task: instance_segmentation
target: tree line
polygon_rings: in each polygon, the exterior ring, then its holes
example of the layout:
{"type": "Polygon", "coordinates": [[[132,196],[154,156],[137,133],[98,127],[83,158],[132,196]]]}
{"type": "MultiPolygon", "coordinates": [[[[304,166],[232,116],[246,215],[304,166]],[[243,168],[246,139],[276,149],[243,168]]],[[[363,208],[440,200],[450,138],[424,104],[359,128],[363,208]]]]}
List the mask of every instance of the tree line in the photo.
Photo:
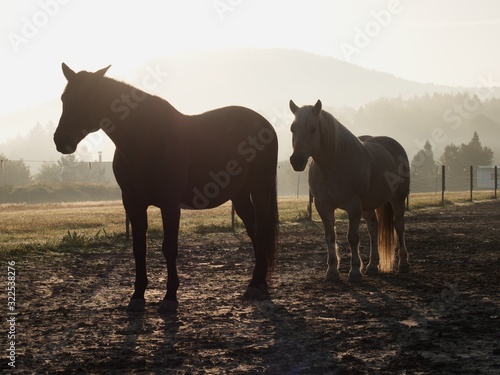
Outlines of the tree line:
{"type": "Polygon", "coordinates": [[[0,186],[24,186],[32,184],[50,185],[79,183],[104,185],[115,182],[110,180],[110,166],[102,163],[91,163],[78,161],[75,155],[64,155],[56,162],[43,162],[37,172],[32,175],[30,168],[23,160],[9,160],[5,155],[0,153],[0,186]]]}
{"type": "Polygon", "coordinates": [[[428,139],[423,148],[415,154],[411,162],[411,171],[412,185],[417,188],[412,191],[424,191],[433,190],[434,183],[435,179],[440,172],[439,167],[443,164],[446,168],[446,174],[449,178],[463,181],[461,185],[466,185],[466,179],[469,175],[469,166],[491,166],[493,162],[494,153],[491,148],[482,145],[478,133],[474,132],[473,136],[470,142],[457,145],[453,143],[446,145],[443,153],[439,158],[437,162],[434,157],[431,143],[428,139]]]}
{"type": "MultiPolygon", "coordinates": [[[[356,134],[390,135],[402,143],[411,157],[411,166],[412,180],[419,186],[436,177],[438,164],[447,165],[447,175],[451,178],[465,176],[469,165],[481,165],[487,166],[493,163],[494,151],[500,152],[500,139],[497,134],[500,121],[500,98],[481,98],[464,92],[463,94],[433,94],[409,99],[397,98],[382,98],[367,104],[356,110],[351,108],[327,109],[337,117],[356,134]],[[487,140],[488,146],[482,146],[480,136],[487,140]],[[464,143],[455,142],[458,140],[471,139],[464,143]],[[445,150],[437,157],[436,152],[441,152],[443,146],[445,150]],[[438,151],[435,146],[442,147],[438,151]]],[[[115,183],[110,170],[105,171],[96,163],[89,164],[79,161],[74,155],[62,156],[55,150],[52,138],[55,126],[49,123],[45,125],[37,124],[25,135],[20,135],[0,145],[0,160],[4,161],[0,169],[0,185],[57,184],[81,182],[99,184],[115,183]],[[58,162],[44,163],[35,170],[30,170],[29,166],[23,160],[47,158],[58,162]]],[[[285,160],[280,166],[278,172],[281,191],[285,194],[304,193],[304,184],[307,184],[307,175],[298,177],[285,160]]]]}

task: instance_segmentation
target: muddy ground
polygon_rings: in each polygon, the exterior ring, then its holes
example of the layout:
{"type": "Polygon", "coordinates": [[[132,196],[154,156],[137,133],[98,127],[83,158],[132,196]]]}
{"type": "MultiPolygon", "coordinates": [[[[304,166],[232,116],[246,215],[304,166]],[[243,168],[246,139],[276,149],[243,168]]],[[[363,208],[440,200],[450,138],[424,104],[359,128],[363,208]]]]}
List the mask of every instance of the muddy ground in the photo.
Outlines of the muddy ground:
{"type": "MultiPolygon", "coordinates": [[[[125,309],[132,290],[134,265],[129,243],[93,248],[30,253],[17,259],[17,280],[16,369],[11,371],[4,353],[1,368],[13,373],[63,374],[258,374],[500,374],[500,311],[499,307],[500,201],[409,212],[407,219],[407,241],[412,267],[410,274],[391,273],[368,277],[359,285],[345,282],[349,260],[345,237],[346,222],[337,222],[337,229],[342,255],[341,271],[345,281],[331,285],[324,281],[326,256],[321,223],[295,223],[282,226],[280,253],[272,286],[272,300],[251,302],[241,300],[252,269],[252,251],[244,232],[182,236],[179,266],[181,280],[179,309],[176,315],[160,316],[156,311],[164,292],[166,272],[158,238],[151,240],[149,259],[150,286],[147,292],[147,309],[145,313],[128,314],[125,309]]],[[[362,227],[362,254],[366,264],[368,255],[366,230],[362,227]]]]}

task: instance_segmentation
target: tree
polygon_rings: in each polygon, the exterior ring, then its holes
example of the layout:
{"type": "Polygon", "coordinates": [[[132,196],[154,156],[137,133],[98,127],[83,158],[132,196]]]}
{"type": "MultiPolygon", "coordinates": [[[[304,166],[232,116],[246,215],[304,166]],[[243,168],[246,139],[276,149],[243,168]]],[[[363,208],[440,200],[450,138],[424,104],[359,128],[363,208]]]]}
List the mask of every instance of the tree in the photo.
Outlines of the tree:
{"type": "Polygon", "coordinates": [[[422,149],[416,153],[411,162],[411,177],[412,191],[420,192],[433,191],[436,187],[436,163],[434,159],[434,155],[432,149],[432,145],[428,139],[422,149]]]}
{"type": "Polygon", "coordinates": [[[20,186],[29,184],[32,180],[29,167],[22,160],[16,161],[12,161],[8,159],[4,154],[0,154],[0,185],[5,185],[20,186]]]}
{"type": "Polygon", "coordinates": [[[80,162],[76,158],[75,154],[71,154],[69,155],[63,155],[58,162],[58,165],[61,170],[61,179],[63,183],[72,183],[84,181],[86,180],[83,176],[85,172],[85,166],[80,162]]]}
{"type": "Polygon", "coordinates": [[[475,132],[471,140],[467,145],[463,143],[459,146],[452,144],[446,146],[443,154],[440,159],[442,163],[448,167],[449,173],[451,175],[458,176],[466,174],[470,165],[477,166],[488,166],[492,164],[493,160],[493,152],[491,148],[482,146],[477,132],[475,132]]]}
{"type": "Polygon", "coordinates": [[[36,182],[43,184],[56,184],[62,182],[62,169],[59,163],[43,163],[39,171],[35,176],[36,182]]]}
{"type": "Polygon", "coordinates": [[[435,162],[431,144],[428,139],[424,146],[424,148],[417,153],[412,160],[411,164],[412,168],[412,172],[417,176],[425,177],[429,177],[434,175],[435,171],[436,162],[435,162]]]}
{"type": "Polygon", "coordinates": [[[480,166],[488,166],[492,164],[493,160],[493,152],[491,148],[482,146],[477,132],[474,133],[472,140],[467,144],[462,144],[462,149],[465,156],[466,154],[469,165],[480,166]]]}

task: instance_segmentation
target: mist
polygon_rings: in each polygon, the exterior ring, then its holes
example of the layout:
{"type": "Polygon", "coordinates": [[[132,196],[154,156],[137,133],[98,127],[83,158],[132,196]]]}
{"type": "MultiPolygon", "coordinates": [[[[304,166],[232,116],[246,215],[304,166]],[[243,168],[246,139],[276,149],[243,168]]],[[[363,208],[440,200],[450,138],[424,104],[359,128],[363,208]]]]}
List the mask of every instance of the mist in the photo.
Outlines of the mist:
{"type": "MultiPolygon", "coordinates": [[[[389,135],[401,142],[410,156],[418,152],[429,139],[434,146],[434,152],[440,155],[446,144],[466,142],[476,130],[487,145],[500,155],[500,145],[498,140],[499,118],[495,105],[500,89],[487,84],[490,77],[483,77],[477,87],[461,88],[418,83],[402,79],[389,74],[369,70],[335,59],[293,50],[228,49],[224,50],[189,53],[153,60],[122,75],[114,76],[112,66],[107,75],[129,83],[143,90],[164,98],[184,114],[197,114],[209,110],[230,105],[246,106],[260,113],[270,121],[279,136],[279,160],[287,160],[291,153],[291,135],[289,129],[293,117],[287,105],[291,98],[299,105],[311,104],[321,98],[325,110],[331,113],[355,134],[389,135]]],[[[62,111],[59,97],[32,108],[1,117],[0,152],[10,158],[39,161],[54,161],[59,158],[52,141],[52,134],[62,111]]],[[[81,143],[76,152],[77,159],[83,161],[96,161],[100,151],[103,160],[112,161],[115,145],[100,131],[89,135],[81,143]]]]}

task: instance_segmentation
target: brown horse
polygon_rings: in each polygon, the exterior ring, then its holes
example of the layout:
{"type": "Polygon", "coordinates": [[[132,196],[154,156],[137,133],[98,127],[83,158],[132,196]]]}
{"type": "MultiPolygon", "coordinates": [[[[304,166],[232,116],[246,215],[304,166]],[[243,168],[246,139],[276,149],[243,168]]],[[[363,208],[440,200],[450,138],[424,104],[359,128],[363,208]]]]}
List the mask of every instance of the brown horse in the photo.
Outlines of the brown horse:
{"type": "Polygon", "coordinates": [[[310,156],[313,160],[309,172],[309,185],[314,198],[316,208],[323,222],[328,253],[328,268],[326,278],[331,281],[340,279],[339,268],[339,256],[335,236],[335,222],[334,211],[338,208],[347,211],[349,222],[348,239],[351,249],[351,269],[348,276],[349,281],[360,281],[362,277],[361,270],[362,266],[359,254],[359,226],[362,215],[366,219],[371,241],[370,260],[366,270],[370,275],[379,271],[390,271],[394,262],[395,249],[394,228],[397,232],[399,249],[399,272],[409,272],[408,254],[404,237],[404,222],[405,200],[409,192],[410,180],[408,157],[402,146],[392,138],[364,136],[358,138],[327,112],[322,110],[321,100],[313,106],[298,107],[294,102],[290,100],[290,108],[296,119],[291,126],[294,151],[289,160],[296,171],[304,171],[310,156]]]}
{"type": "Polygon", "coordinates": [[[160,312],[176,311],[178,305],[177,294],[179,283],[176,264],[180,215],[181,208],[194,209],[213,208],[231,199],[237,214],[242,220],[254,247],[255,265],[251,281],[244,295],[248,298],[268,298],[267,277],[272,268],[277,247],[278,224],[276,188],[277,144],[276,133],[268,121],[252,110],[241,107],[227,107],[192,116],[182,114],[166,101],[123,83],[104,76],[109,66],[94,73],[83,71],[76,73],[63,63],[62,68],[68,83],[62,96],[63,110],[54,138],[57,150],[64,154],[73,153],[79,143],[87,134],[102,129],[116,145],[113,168],[116,179],[122,191],[123,204],[132,224],[133,246],[136,268],[135,290],[128,306],[129,311],[142,311],[145,307],[144,295],[148,282],[146,268],[147,240],[147,209],[151,204],[160,208],[163,222],[164,235],[162,250],[167,262],[167,292],[159,308],[160,312]]]}

